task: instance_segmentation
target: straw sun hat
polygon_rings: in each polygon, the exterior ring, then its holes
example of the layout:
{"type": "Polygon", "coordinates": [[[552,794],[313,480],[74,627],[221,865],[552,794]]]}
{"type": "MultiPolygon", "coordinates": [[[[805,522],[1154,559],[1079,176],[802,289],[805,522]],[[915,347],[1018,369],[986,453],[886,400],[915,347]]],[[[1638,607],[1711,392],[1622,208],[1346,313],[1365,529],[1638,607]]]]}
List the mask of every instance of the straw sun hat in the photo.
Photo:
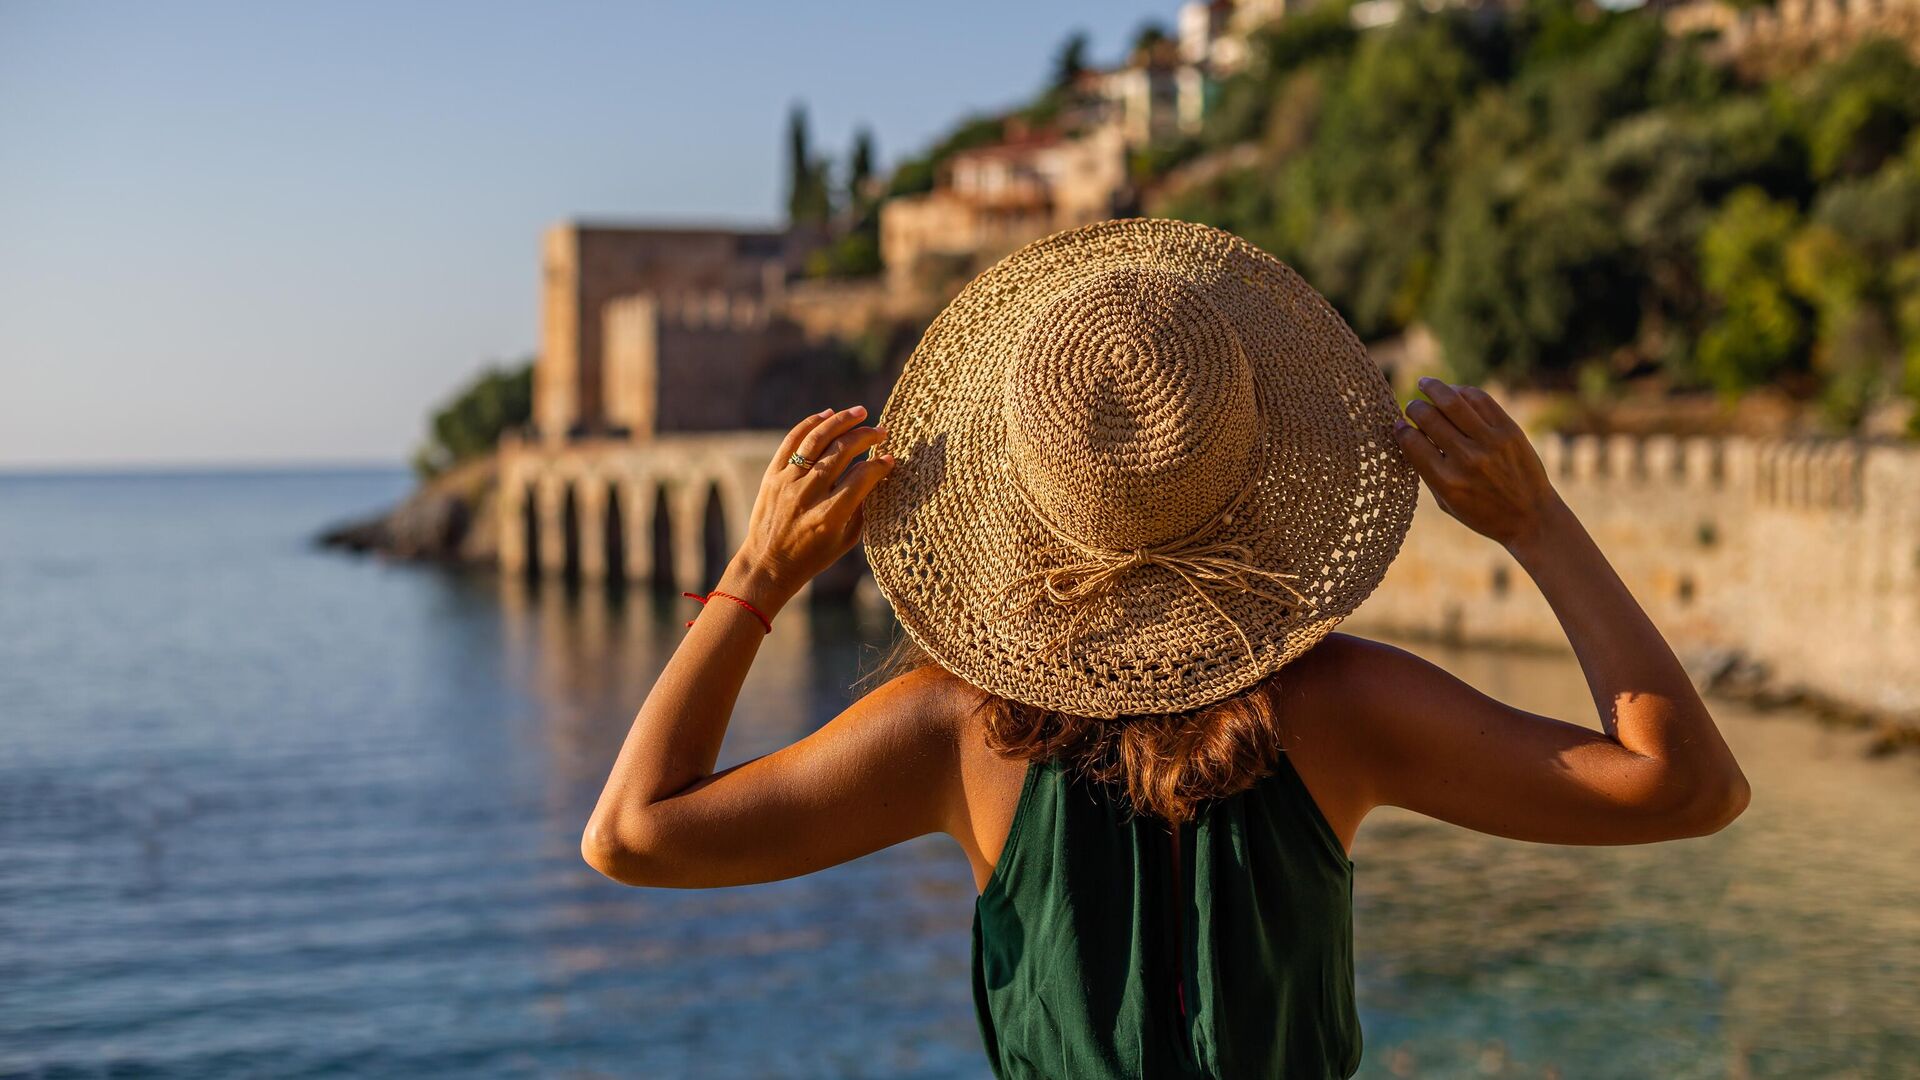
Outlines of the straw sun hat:
{"type": "Polygon", "coordinates": [[[1061,232],[1023,247],[974,279],[932,323],[906,365],[880,416],[898,464],[865,505],[865,541],[874,579],[905,629],[939,664],[976,687],[1022,703],[1093,717],[1185,711],[1219,700],[1265,677],[1311,648],[1375,589],[1399,549],[1415,508],[1417,477],[1390,433],[1399,409],[1386,379],[1340,316],[1290,268],[1227,231],[1173,220],[1124,219],[1061,232]]]}

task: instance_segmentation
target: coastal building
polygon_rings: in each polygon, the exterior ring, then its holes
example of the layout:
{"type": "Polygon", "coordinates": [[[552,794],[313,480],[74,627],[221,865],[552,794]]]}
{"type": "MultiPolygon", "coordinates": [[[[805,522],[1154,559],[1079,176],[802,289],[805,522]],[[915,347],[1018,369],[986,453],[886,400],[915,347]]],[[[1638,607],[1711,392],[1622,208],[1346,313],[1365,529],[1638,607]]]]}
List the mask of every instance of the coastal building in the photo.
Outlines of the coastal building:
{"type": "Polygon", "coordinates": [[[1671,3],[1654,0],[1667,31],[1677,35],[1698,34],[1711,38],[1714,58],[1760,74],[1796,69],[1839,57],[1870,37],[1890,38],[1904,44],[1916,61],[1920,61],[1920,0],[1783,0],[1768,6],[1737,6],[1722,0],[1681,0],[1671,3]]]}
{"type": "Polygon", "coordinates": [[[645,438],[659,430],[696,430],[745,426],[739,394],[706,394],[701,389],[744,385],[790,333],[775,313],[782,289],[810,248],[804,237],[785,231],[652,227],[570,222],[553,227],[544,236],[541,296],[541,348],[534,367],[534,436],[556,442],[586,436],[645,438]]]}
{"type": "Polygon", "coordinates": [[[1054,133],[1032,134],[1001,144],[959,153],[949,160],[933,192],[891,199],[881,207],[881,248],[889,290],[902,294],[939,290],[954,276],[969,273],[977,264],[1051,232],[1112,217],[1131,195],[1127,169],[1127,140],[1120,126],[1104,123],[1082,137],[1066,138],[1054,133]]]}
{"type": "Polygon", "coordinates": [[[1082,72],[1053,127],[1037,132],[1013,123],[1003,142],[954,154],[930,192],[891,199],[882,206],[881,245],[889,292],[896,296],[935,293],[994,258],[1043,235],[1130,211],[1136,200],[1128,156],[1142,149],[1198,133],[1217,92],[1219,79],[1245,61],[1247,33],[1314,0],[1191,0],[1179,9],[1176,37],[1143,39],[1120,66],[1082,72]]]}
{"type": "Polygon", "coordinates": [[[1124,64],[1107,71],[1089,71],[1082,74],[1079,89],[1095,102],[1094,116],[1118,127],[1129,148],[1141,148],[1198,131],[1206,103],[1206,88],[1212,76],[1207,60],[1188,62],[1187,53],[1206,54],[1204,38],[1186,46],[1175,40],[1158,39],[1138,46],[1124,64]]]}

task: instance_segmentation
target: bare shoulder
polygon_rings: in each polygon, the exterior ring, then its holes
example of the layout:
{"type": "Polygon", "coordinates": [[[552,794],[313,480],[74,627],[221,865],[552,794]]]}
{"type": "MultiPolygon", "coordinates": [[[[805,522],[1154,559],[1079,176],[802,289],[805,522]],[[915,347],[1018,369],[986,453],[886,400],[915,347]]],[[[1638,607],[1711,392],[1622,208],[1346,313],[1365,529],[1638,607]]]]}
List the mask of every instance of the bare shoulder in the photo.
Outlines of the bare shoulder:
{"type": "Polygon", "coordinates": [[[990,747],[982,691],[937,665],[927,665],[886,684],[901,695],[911,695],[926,736],[943,740],[948,764],[944,780],[945,828],[967,855],[978,887],[983,887],[996,863],[1015,814],[1029,763],[1002,755],[990,747]]]}
{"type": "Polygon", "coordinates": [[[1366,723],[1381,702],[1405,702],[1418,691],[1463,687],[1459,680],[1429,661],[1399,646],[1336,630],[1280,673],[1281,693],[1294,695],[1311,731],[1315,724],[1332,725],[1327,734],[1351,734],[1356,724],[1366,723]]]}
{"type": "Polygon", "coordinates": [[[1291,719],[1289,735],[1300,742],[1316,741],[1329,751],[1343,754],[1355,768],[1416,744],[1439,724],[1463,725],[1518,712],[1489,697],[1433,662],[1397,645],[1336,631],[1280,673],[1281,713],[1291,719]]]}
{"type": "Polygon", "coordinates": [[[1341,631],[1333,631],[1286,670],[1301,667],[1322,679],[1338,682],[1377,672],[1381,665],[1394,663],[1398,658],[1412,655],[1404,650],[1384,642],[1341,631]]]}
{"type": "Polygon", "coordinates": [[[1281,670],[1272,680],[1286,743],[1292,748],[1308,748],[1310,744],[1320,746],[1352,736],[1353,699],[1392,666],[1389,654],[1400,651],[1380,642],[1338,631],[1327,634],[1319,643],[1281,670]]]}
{"type": "MultiPolygon", "coordinates": [[[[926,665],[888,680],[861,700],[860,706],[870,722],[886,725],[895,739],[936,767],[921,770],[928,780],[938,777],[950,832],[973,855],[981,845],[977,825],[984,820],[990,826],[1002,817],[998,809],[1002,803],[1009,821],[1024,775],[1024,762],[1009,759],[989,748],[982,704],[986,701],[983,692],[935,663],[926,665]]],[[[989,839],[983,845],[997,850],[997,845],[989,839]]]]}
{"type": "Polygon", "coordinates": [[[913,742],[924,747],[957,746],[967,706],[966,684],[936,665],[927,665],[890,678],[859,699],[850,710],[864,722],[884,725],[892,738],[913,742]]]}
{"type": "Polygon", "coordinates": [[[1349,849],[1364,818],[1378,802],[1376,763],[1373,759],[1380,737],[1372,730],[1381,696],[1397,692],[1394,687],[1410,654],[1389,644],[1343,632],[1334,632],[1283,669],[1272,680],[1277,719],[1288,758],[1337,835],[1349,849]]]}

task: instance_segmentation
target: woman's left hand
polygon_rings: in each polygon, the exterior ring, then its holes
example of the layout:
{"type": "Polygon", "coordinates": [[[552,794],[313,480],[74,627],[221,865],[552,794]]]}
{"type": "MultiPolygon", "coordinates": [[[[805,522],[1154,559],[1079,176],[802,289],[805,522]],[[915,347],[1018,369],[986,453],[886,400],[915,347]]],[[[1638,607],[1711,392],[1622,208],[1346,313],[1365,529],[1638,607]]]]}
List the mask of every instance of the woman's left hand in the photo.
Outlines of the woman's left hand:
{"type": "Polygon", "coordinates": [[[855,461],[860,455],[886,438],[884,428],[859,425],[867,413],[863,405],[837,411],[829,410],[804,418],[788,432],[765,473],[733,571],[739,571],[752,580],[760,599],[780,607],[806,583],[840,558],[860,540],[863,523],[862,506],[867,495],[895,466],[891,454],[855,461]],[[796,451],[812,465],[804,469],[789,460],[796,451]]]}

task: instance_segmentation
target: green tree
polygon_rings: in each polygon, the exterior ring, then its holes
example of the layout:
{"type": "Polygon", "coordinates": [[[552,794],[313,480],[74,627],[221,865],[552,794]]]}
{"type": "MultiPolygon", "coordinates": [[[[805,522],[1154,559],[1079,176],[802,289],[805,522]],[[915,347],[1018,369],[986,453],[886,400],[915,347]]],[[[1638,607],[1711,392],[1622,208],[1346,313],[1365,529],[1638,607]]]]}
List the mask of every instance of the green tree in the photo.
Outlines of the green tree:
{"type": "Polygon", "coordinates": [[[533,360],[529,359],[511,367],[489,367],[456,394],[454,398],[430,417],[428,441],[414,455],[414,469],[423,479],[433,477],[458,464],[491,453],[505,432],[525,425],[531,417],[533,360]]]}
{"type": "Polygon", "coordinates": [[[787,140],[788,174],[788,215],[790,223],[797,225],[824,224],[831,214],[831,200],[827,179],[827,166],[812,155],[806,110],[804,105],[796,103],[789,112],[787,140]]]}
{"type": "Polygon", "coordinates": [[[1817,179],[1867,175],[1898,154],[1909,133],[1920,123],[1920,71],[1897,41],[1873,38],[1842,59],[1775,86],[1774,91],[1778,107],[1794,116],[1806,143],[1812,175],[1817,179]]]}
{"type": "Polygon", "coordinates": [[[1514,380],[1537,378],[1565,384],[1580,359],[1611,352],[1634,334],[1637,282],[1602,165],[1582,144],[1532,143],[1529,118],[1522,103],[1491,93],[1462,121],[1451,153],[1458,169],[1438,239],[1438,264],[1426,313],[1453,374],[1469,381],[1495,373],[1514,380]]]}
{"type": "Polygon", "coordinates": [[[1830,419],[1840,427],[1852,426],[1875,404],[1903,394],[1920,404],[1920,385],[1913,382],[1916,358],[1920,358],[1920,131],[1910,136],[1904,155],[1891,160],[1871,176],[1829,184],[1809,212],[1809,221],[1788,246],[1785,265],[1790,289],[1817,313],[1811,361],[1822,382],[1821,399],[1830,419]]]}
{"type": "MultiPolygon", "coordinates": [[[[1199,138],[1138,153],[1132,163],[1149,212],[1227,227],[1299,268],[1367,339],[1423,322],[1432,327],[1457,375],[1493,374],[1610,394],[1613,381],[1657,371],[1678,388],[1716,387],[1730,394],[1771,381],[1822,404],[1834,422],[1850,426],[1891,394],[1920,395],[1920,66],[1896,43],[1879,40],[1797,72],[1758,80],[1714,60],[1700,41],[1668,36],[1656,11],[1610,11],[1587,0],[1536,0],[1499,18],[1415,9],[1389,28],[1357,33],[1343,3],[1318,5],[1253,33],[1247,62],[1219,85],[1199,138]],[[1171,171],[1190,156],[1231,151],[1244,167],[1171,171]]],[[[925,191],[950,153],[1003,137],[1002,119],[973,118],[893,174],[891,192],[925,191]]],[[[1050,119],[1072,100],[1058,91],[1064,50],[1051,88],[1017,116],[1050,119]]],[[[1164,34],[1147,31],[1134,50],[1163,48],[1164,34]]]]}
{"type": "Polygon", "coordinates": [[[810,254],[803,269],[808,277],[870,277],[882,271],[879,241],[879,202],[869,194],[874,158],[873,138],[869,130],[862,128],[856,134],[848,162],[848,184],[844,199],[844,211],[837,223],[837,231],[828,244],[810,254]]]}
{"type": "Polygon", "coordinates": [[[1055,54],[1050,88],[1057,90],[1071,87],[1087,69],[1087,54],[1089,46],[1089,36],[1084,30],[1075,30],[1065,39],[1055,54]]]}
{"type": "Polygon", "coordinates": [[[1417,16],[1363,39],[1339,87],[1330,94],[1316,130],[1315,145],[1300,169],[1314,212],[1281,222],[1291,248],[1300,252],[1311,279],[1342,298],[1341,305],[1363,335],[1376,336],[1406,325],[1422,307],[1434,267],[1440,214],[1446,195],[1446,175],[1439,168],[1456,116],[1471,102],[1484,77],[1476,57],[1462,44],[1463,22],[1453,18],[1417,16]]]}
{"type": "Polygon", "coordinates": [[[849,205],[857,205],[866,199],[866,190],[875,170],[875,157],[874,138],[871,130],[863,126],[857,130],[849,157],[847,201],[849,205]]]}
{"type": "Polygon", "coordinates": [[[1735,192],[1718,212],[1701,239],[1702,278],[1716,299],[1719,313],[1700,338],[1699,357],[1703,372],[1723,393],[1730,396],[1773,379],[1800,360],[1806,340],[1806,322],[1787,285],[1786,249],[1799,226],[1799,212],[1790,204],[1771,199],[1759,188],[1747,187],[1735,192]]]}
{"type": "Polygon", "coordinates": [[[1359,37],[1342,5],[1322,5],[1271,23],[1253,32],[1249,40],[1250,62],[1225,80],[1203,126],[1201,138],[1207,147],[1218,148],[1259,139],[1274,126],[1274,114],[1285,110],[1299,115],[1305,103],[1317,116],[1319,102],[1297,103],[1297,89],[1305,85],[1317,93],[1325,88],[1330,76],[1352,52],[1359,37]],[[1313,75],[1297,82],[1295,76],[1313,75]]]}
{"type": "Polygon", "coordinates": [[[1130,57],[1136,61],[1146,60],[1152,52],[1171,40],[1165,25],[1157,21],[1150,20],[1142,24],[1136,31],[1130,50],[1130,57]]]}

